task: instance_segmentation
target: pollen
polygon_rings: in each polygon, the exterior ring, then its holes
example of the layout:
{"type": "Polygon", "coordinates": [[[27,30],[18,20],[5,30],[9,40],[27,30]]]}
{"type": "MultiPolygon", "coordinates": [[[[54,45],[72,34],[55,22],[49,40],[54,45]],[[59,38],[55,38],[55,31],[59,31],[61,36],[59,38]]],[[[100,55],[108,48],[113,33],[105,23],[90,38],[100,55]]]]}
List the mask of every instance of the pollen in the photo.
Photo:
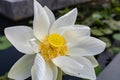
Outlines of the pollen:
{"type": "Polygon", "coordinates": [[[56,47],[60,47],[64,45],[65,44],[65,40],[61,35],[57,34],[51,34],[50,36],[49,34],[48,41],[52,46],[56,47]]]}
{"type": "Polygon", "coordinates": [[[40,54],[42,55],[45,60],[50,60],[59,56],[63,56],[67,55],[67,52],[68,48],[66,44],[66,42],[63,36],[62,36],[58,34],[51,34],[47,36],[40,42],[39,46],[40,54]]]}

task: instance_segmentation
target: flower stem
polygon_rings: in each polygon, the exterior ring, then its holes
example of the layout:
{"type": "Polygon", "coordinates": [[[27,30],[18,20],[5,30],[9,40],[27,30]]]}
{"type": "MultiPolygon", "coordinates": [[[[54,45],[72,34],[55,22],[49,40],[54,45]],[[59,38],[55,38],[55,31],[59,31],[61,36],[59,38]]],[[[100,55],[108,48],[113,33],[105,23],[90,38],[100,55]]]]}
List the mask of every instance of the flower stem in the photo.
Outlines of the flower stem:
{"type": "Polygon", "coordinates": [[[62,71],[59,67],[58,69],[58,75],[57,80],[62,80],[62,71]]]}

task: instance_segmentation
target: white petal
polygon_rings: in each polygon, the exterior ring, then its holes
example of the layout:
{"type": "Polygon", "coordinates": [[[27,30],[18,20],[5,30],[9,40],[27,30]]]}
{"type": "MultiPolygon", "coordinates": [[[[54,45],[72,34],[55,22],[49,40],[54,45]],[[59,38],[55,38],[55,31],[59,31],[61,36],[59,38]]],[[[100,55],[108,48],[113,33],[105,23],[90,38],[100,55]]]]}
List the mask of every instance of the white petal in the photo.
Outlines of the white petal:
{"type": "MultiPolygon", "coordinates": [[[[51,66],[49,65],[49,63],[46,63],[46,70],[45,73],[43,77],[42,80],[56,80],[55,77],[57,78],[57,76],[56,75],[53,75],[53,72],[51,66]],[[54,76],[55,76],[55,77],[54,76]]],[[[56,71],[54,70],[54,71],[56,71]]],[[[54,68],[53,68],[54,69],[54,68]]],[[[55,74],[55,73],[54,73],[55,74]]]]}
{"type": "Polygon", "coordinates": [[[46,6],[44,8],[47,13],[48,17],[49,17],[50,25],[51,27],[52,25],[55,21],[55,17],[52,11],[46,6]]]}
{"type": "Polygon", "coordinates": [[[64,38],[64,32],[69,31],[67,30],[73,29],[73,26],[63,26],[59,28],[56,32],[58,34],[62,35],[64,38]]]}
{"type": "Polygon", "coordinates": [[[50,62],[49,64],[53,73],[53,79],[51,80],[56,80],[58,75],[58,70],[57,66],[54,65],[53,62],[50,62]]]}
{"type": "Polygon", "coordinates": [[[52,26],[50,30],[50,33],[56,33],[60,30],[58,29],[61,28],[65,26],[70,26],[74,25],[76,20],[77,14],[77,9],[76,8],[72,10],[63,16],[57,19],[53,25],[52,26]]]}
{"type": "Polygon", "coordinates": [[[97,67],[99,65],[97,61],[94,56],[86,56],[86,57],[90,62],[91,60],[91,62],[93,65],[93,67],[97,67]]]}
{"type": "Polygon", "coordinates": [[[75,57],[61,56],[62,57],[58,57],[54,59],[53,58],[53,62],[59,67],[67,74],[78,77],[90,79],[96,79],[96,78],[95,74],[94,69],[90,61],[83,57],[75,57]]]}
{"type": "Polygon", "coordinates": [[[31,76],[32,80],[37,80],[36,77],[37,79],[36,74],[37,76],[35,69],[34,65],[33,64],[31,71],[31,76]]]}
{"type": "Polygon", "coordinates": [[[46,64],[42,57],[38,54],[37,55],[35,60],[34,71],[31,72],[35,72],[36,75],[31,75],[34,77],[32,78],[37,78],[34,80],[56,80],[57,72],[57,68],[55,66],[51,65],[50,64],[46,62],[46,64]],[[35,77],[33,76],[37,76],[35,77]],[[56,75],[53,75],[54,74],[56,75]]]}
{"type": "Polygon", "coordinates": [[[36,80],[42,80],[43,76],[44,76],[46,68],[44,67],[46,67],[44,59],[38,54],[37,54],[35,59],[34,68],[35,66],[35,70],[36,76],[35,74],[36,80]]]}
{"type": "Polygon", "coordinates": [[[26,55],[24,56],[17,61],[10,70],[8,74],[8,77],[14,79],[19,80],[23,80],[31,76],[31,69],[33,65],[34,61],[35,55],[26,55]]]}
{"type": "Polygon", "coordinates": [[[16,49],[23,53],[34,54],[34,53],[30,44],[29,45],[29,40],[33,38],[34,38],[33,32],[31,28],[26,26],[15,26],[13,27],[5,28],[5,34],[9,41],[13,44],[16,49]]]}
{"type": "Polygon", "coordinates": [[[39,53],[39,46],[40,42],[34,38],[32,39],[30,39],[30,43],[32,47],[32,49],[34,52],[35,53],[39,53]]]}
{"type": "Polygon", "coordinates": [[[104,51],[106,44],[102,41],[93,37],[80,37],[82,38],[78,40],[80,41],[73,41],[75,42],[69,45],[69,51],[68,49],[69,53],[68,51],[69,54],[67,55],[76,56],[89,56],[96,55],[104,51]]]}
{"type": "Polygon", "coordinates": [[[34,15],[33,28],[35,37],[39,40],[40,40],[45,37],[48,33],[48,32],[50,25],[49,19],[47,14],[44,8],[35,0],[34,1],[34,15]]]}
{"type": "MultiPolygon", "coordinates": [[[[74,42],[84,36],[90,36],[90,28],[88,26],[80,25],[73,25],[75,26],[71,27],[64,32],[63,35],[67,41],[67,42],[72,44],[72,42],[74,42]]],[[[62,31],[63,31],[63,30],[62,29],[62,31]]]]}

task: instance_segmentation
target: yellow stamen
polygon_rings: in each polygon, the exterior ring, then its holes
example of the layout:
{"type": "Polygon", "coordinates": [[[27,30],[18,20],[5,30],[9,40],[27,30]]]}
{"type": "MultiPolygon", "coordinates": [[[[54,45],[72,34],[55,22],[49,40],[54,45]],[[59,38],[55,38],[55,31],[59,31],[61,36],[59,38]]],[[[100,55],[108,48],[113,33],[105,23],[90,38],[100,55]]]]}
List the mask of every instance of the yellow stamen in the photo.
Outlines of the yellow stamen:
{"type": "Polygon", "coordinates": [[[48,41],[52,46],[59,47],[64,45],[65,44],[65,40],[64,39],[61,35],[57,34],[51,34],[50,36],[49,34],[48,41]]]}
{"type": "Polygon", "coordinates": [[[60,36],[62,35],[56,34],[52,34],[50,35],[45,37],[40,44],[39,49],[40,47],[40,53],[44,58],[46,60],[50,60],[54,58],[59,56],[63,56],[67,54],[67,50],[68,48],[66,44],[66,42],[64,38],[65,37],[60,36]]]}

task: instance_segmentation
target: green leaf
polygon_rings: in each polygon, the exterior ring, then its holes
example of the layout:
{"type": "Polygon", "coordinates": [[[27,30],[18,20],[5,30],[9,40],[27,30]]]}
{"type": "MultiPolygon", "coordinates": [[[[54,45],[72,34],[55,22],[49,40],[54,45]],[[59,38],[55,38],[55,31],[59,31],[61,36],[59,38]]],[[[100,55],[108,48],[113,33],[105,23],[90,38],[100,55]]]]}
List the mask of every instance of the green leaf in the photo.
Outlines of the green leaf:
{"type": "Polygon", "coordinates": [[[112,34],[113,32],[111,29],[107,28],[102,28],[101,30],[103,33],[109,35],[107,34],[112,34]]]}
{"type": "Polygon", "coordinates": [[[105,34],[99,30],[100,29],[94,28],[92,29],[91,30],[92,34],[96,36],[103,36],[105,34]]]}
{"type": "Polygon", "coordinates": [[[114,55],[120,52],[120,47],[112,47],[107,50],[114,55]]]}
{"type": "Polygon", "coordinates": [[[104,9],[106,10],[101,10],[103,11],[99,12],[102,16],[102,19],[110,19],[111,18],[110,14],[111,13],[107,11],[109,10],[104,9]]]}
{"type": "Polygon", "coordinates": [[[120,21],[116,21],[112,19],[110,19],[107,24],[109,25],[111,29],[116,31],[120,29],[120,21]]]}
{"type": "Polygon", "coordinates": [[[102,26],[104,25],[103,21],[98,19],[94,19],[93,25],[102,26]]]}
{"type": "Polygon", "coordinates": [[[101,19],[102,17],[102,15],[98,13],[93,13],[92,16],[93,19],[101,19]]]}
{"type": "Polygon", "coordinates": [[[86,18],[82,23],[83,24],[90,26],[93,24],[94,20],[90,17],[86,18]]]}
{"type": "Polygon", "coordinates": [[[116,14],[120,14],[120,7],[117,7],[113,10],[115,10],[116,14]]]}
{"type": "Polygon", "coordinates": [[[67,7],[63,10],[59,10],[58,12],[62,15],[70,11],[71,10],[67,7]]]}
{"type": "Polygon", "coordinates": [[[8,48],[12,45],[11,44],[5,36],[1,36],[3,37],[0,37],[0,50],[3,50],[8,48]]]}
{"type": "Polygon", "coordinates": [[[99,39],[105,42],[106,44],[106,46],[107,48],[111,46],[112,44],[109,38],[105,37],[100,37],[99,39]]]}
{"type": "Polygon", "coordinates": [[[103,70],[101,66],[99,64],[99,66],[95,68],[96,77],[97,76],[98,76],[102,70],[103,70]]]}
{"type": "Polygon", "coordinates": [[[117,33],[113,35],[113,38],[118,41],[120,41],[120,33],[117,33]]]}

